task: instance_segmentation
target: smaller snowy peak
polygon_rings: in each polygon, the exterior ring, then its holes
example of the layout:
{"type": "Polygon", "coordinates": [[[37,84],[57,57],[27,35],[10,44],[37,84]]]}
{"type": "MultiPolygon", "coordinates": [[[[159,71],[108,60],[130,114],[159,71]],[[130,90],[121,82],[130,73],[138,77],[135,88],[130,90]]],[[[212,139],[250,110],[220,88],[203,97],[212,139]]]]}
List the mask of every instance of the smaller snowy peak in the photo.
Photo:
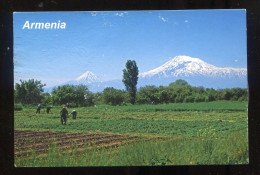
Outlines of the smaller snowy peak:
{"type": "Polygon", "coordinates": [[[90,71],[88,71],[86,72],[80,76],[76,78],[77,83],[78,82],[82,82],[89,83],[100,81],[98,77],[92,72],[90,71]]]}

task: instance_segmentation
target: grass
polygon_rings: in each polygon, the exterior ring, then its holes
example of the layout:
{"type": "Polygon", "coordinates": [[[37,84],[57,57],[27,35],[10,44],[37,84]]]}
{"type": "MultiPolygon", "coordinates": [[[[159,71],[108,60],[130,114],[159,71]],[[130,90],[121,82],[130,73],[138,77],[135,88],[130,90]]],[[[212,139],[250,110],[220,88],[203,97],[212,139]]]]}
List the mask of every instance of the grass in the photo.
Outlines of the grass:
{"type": "MultiPolygon", "coordinates": [[[[22,158],[15,158],[16,166],[97,166],[152,165],[178,165],[201,164],[242,164],[247,163],[248,159],[247,122],[247,102],[235,102],[221,101],[219,102],[167,104],[153,105],[106,106],[106,105],[93,107],[81,108],[76,109],[78,113],[77,120],[72,120],[72,117],[68,118],[67,125],[61,125],[59,113],[62,108],[54,107],[49,115],[42,109],[41,114],[36,114],[36,109],[30,108],[25,108],[21,111],[15,111],[15,129],[24,130],[50,131],[67,132],[77,132],[82,133],[91,131],[105,133],[125,134],[138,136],[141,138],[162,138],[154,140],[140,140],[139,142],[129,143],[120,147],[111,149],[86,149],[84,154],[75,152],[71,153],[61,153],[53,147],[49,150],[55,150],[48,153],[47,157],[39,157],[35,155],[28,159],[22,158]]],[[[74,108],[68,108],[70,113],[74,108]]]]}
{"type": "MultiPolygon", "coordinates": [[[[106,110],[135,111],[143,111],[147,112],[158,111],[221,111],[219,112],[228,111],[243,111],[247,110],[247,102],[229,101],[213,101],[215,102],[210,102],[190,103],[178,103],[162,104],[152,105],[148,104],[138,105],[116,106],[102,105],[97,106],[94,108],[88,108],[87,110],[94,111],[98,109],[99,111],[102,110],[106,110]]],[[[87,108],[84,108],[80,110],[84,111],[87,108]]]]}

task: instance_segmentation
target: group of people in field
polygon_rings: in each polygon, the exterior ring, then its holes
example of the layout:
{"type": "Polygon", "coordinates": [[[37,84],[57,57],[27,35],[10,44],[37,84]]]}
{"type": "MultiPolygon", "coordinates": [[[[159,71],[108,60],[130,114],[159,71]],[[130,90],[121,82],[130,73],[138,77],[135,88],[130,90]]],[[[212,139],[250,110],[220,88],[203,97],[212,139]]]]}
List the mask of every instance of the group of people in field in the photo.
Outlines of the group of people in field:
{"type": "MultiPolygon", "coordinates": [[[[61,123],[62,125],[66,125],[68,116],[69,116],[69,112],[68,114],[67,108],[70,107],[69,103],[68,103],[64,106],[63,106],[62,110],[60,112],[61,119],[61,123]]],[[[73,110],[70,114],[72,114],[73,118],[72,116],[73,120],[76,120],[77,112],[76,110],[73,110]]],[[[40,115],[41,105],[42,104],[38,104],[36,113],[39,113],[40,115]]],[[[46,110],[46,112],[48,115],[52,107],[47,107],[46,110]]]]}

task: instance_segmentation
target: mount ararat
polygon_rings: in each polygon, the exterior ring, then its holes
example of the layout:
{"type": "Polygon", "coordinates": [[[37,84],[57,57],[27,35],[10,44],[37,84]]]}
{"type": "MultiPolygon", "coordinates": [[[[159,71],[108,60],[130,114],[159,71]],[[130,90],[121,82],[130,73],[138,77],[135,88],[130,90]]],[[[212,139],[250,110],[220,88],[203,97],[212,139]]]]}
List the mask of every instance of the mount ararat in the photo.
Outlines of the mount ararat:
{"type": "MultiPolygon", "coordinates": [[[[139,77],[137,86],[138,88],[147,85],[152,85],[159,86],[161,85],[166,86],[178,79],[182,79],[186,81],[193,86],[202,86],[206,88],[213,88],[217,89],[232,88],[236,87],[245,88],[247,87],[247,68],[217,67],[207,63],[198,58],[194,58],[187,56],[177,56],[162,65],[156,68],[146,72],[139,73],[139,77]]],[[[69,81],[63,84],[67,84],[76,85],[83,84],[88,86],[90,91],[94,92],[101,91],[107,87],[113,87],[117,89],[125,89],[124,85],[121,79],[117,79],[108,81],[104,81],[93,73],[88,71],[83,74],[74,80],[69,81]]],[[[48,87],[50,88],[45,88],[45,92],[51,92],[52,87],[48,87]]]]}

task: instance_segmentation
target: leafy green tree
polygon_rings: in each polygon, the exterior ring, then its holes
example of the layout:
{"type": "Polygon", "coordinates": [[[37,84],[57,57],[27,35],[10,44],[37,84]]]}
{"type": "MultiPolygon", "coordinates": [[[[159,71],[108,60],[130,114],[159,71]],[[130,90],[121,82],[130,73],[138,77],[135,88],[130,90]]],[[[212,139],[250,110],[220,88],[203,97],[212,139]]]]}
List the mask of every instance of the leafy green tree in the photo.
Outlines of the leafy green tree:
{"type": "Polygon", "coordinates": [[[206,88],[205,93],[208,97],[208,101],[214,101],[220,99],[219,94],[219,92],[212,88],[206,88]]]}
{"type": "Polygon", "coordinates": [[[188,103],[194,102],[194,98],[196,97],[193,96],[188,96],[184,98],[183,102],[188,103]]]}
{"type": "Polygon", "coordinates": [[[161,103],[167,103],[168,105],[170,98],[169,100],[169,95],[166,90],[163,90],[159,92],[159,99],[161,103]]]}
{"type": "Polygon", "coordinates": [[[106,104],[119,105],[123,103],[124,99],[124,92],[121,90],[116,89],[112,87],[107,87],[109,88],[105,88],[103,91],[104,100],[106,104]]]}
{"type": "Polygon", "coordinates": [[[236,101],[247,96],[247,92],[246,89],[238,88],[233,88],[230,90],[232,95],[231,100],[236,101]]]}
{"type": "Polygon", "coordinates": [[[198,92],[201,94],[203,94],[205,92],[205,88],[202,86],[198,86],[200,87],[197,87],[198,92]]]}
{"type": "Polygon", "coordinates": [[[76,106],[84,106],[86,102],[87,106],[92,106],[93,97],[94,96],[90,95],[88,88],[86,85],[76,85],[78,86],[74,86],[75,99],[74,101],[76,104],[76,106]]]}
{"type": "Polygon", "coordinates": [[[138,103],[142,104],[147,103],[152,103],[150,102],[158,103],[159,101],[158,94],[159,90],[156,86],[152,85],[153,86],[145,86],[140,88],[138,92],[137,99],[138,103]]]}
{"type": "MultiPolygon", "coordinates": [[[[58,86],[57,88],[53,89],[52,94],[54,104],[61,104],[72,103],[76,106],[85,106],[86,102],[86,100],[90,100],[88,99],[86,99],[85,96],[88,92],[89,93],[88,89],[86,85],[76,85],[78,86],[70,85],[64,85],[62,86],[58,86]]],[[[88,103],[89,105],[89,102],[88,103]]]]}
{"type": "Polygon", "coordinates": [[[126,88],[126,91],[129,93],[130,97],[130,103],[133,104],[135,103],[136,97],[137,88],[136,87],[138,80],[138,75],[139,71],[135,61],[133,60],[128,60],[126,63],[126,67],[127,68],[123,69],[123,80],[122,80],[126,88]]]}
{"type": "Polygon", "coordinates": [[[20,102],[23,104],[33,104],[40,103],[43,96],[40,94],[43,92],[43,88],[45,85],[46,84],[42,84],[41,81],[32,79],[27,80],[29,81],[24,80],[20,80],[20,84],[18,83],[15,84],[15,92],[14,97],[15,95],[15,100],[16,102],[20,102]]]}
{"type": "Polygon", "coordinates": [[[95,102],[95,104],[100,105],[98,104],[103,104],[103,93],[101,92],[97,92],[93,94],[94,99],[93,99],[95,102]]]}
{"type": "Polygon", "coordinates": [[[84,106],[93,106],[95,103],[95,95],[93,93],[89,92],[87,92],[84,96],[84,106]]]}
{"type": "Polygon", "coordinates": [[[44,106],[48,106],[53,105],[53,103],[52,96],[48,93],[43,93],[42,95],[43,97],[41,101],[41,104],[44,106]]]}
{"type": "Polygon", "coordinates": [[[58,86],[58,87],[53,89],[52,92],[52,93],[54,104],[65,104],[69,102],[69,103],[74,102],[75,97],[74,90],[74,86],[70,85],[64,85],[62,86],[58,86]]]}
{"type": "Polygon", "coordinates": [[[187,81],[180,79],[179,79],[174,82],[169,84],[169,86],[184,86],[189,85],[187,81]]]}
{"type": "Polygon", "coordinates": [[[225,89],[222,93],[222,99],[226,100],[230,100],[232,98],[232,94],[230,89],[225,89]]]}

